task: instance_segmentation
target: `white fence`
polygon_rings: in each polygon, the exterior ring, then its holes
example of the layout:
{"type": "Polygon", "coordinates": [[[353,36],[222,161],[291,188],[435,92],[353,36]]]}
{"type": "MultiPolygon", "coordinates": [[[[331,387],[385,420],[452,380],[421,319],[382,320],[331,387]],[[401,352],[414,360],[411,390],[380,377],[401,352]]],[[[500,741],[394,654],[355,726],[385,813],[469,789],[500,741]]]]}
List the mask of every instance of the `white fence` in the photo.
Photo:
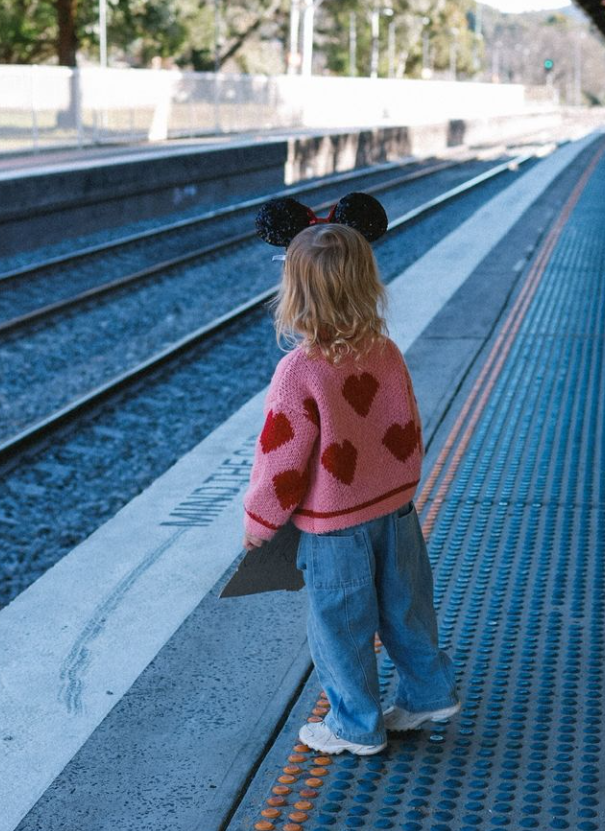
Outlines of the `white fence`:
{"type": "Polygon", "coordinates": [[[516,85],[358,78],[236,75],[156,70],[86,68],[73,70],[63,67],[4,65],[0,67],[0,152],[65,146],[157,140],[187,136],[256,130],[314,127],[330,128],[363,127],[433,123],[452,118],[476,118],[553,108],[556,94],[551,88],[516,85]]]}

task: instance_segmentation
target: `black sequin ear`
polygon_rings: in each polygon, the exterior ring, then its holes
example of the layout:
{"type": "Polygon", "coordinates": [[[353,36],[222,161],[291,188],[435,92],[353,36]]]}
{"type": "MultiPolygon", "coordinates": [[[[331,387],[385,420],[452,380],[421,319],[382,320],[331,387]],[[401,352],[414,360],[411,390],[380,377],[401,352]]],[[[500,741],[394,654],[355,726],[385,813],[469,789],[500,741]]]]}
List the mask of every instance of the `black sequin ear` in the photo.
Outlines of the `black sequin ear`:
{"type": "Polygon", "coordinates": [[[277,246],[287,246],[296,235],[310,225],[312,216],[308,208],[292,198],[279,198],[270,200],[263,205],[257,214],[255,222],[258,235],[267,243],[277,246]]]}
{"type": "Polygon", "coordinates": [[[338,203],[334,211],[333,221],[350,226],[359,232],[370,242],[377,240],[387,231],[388,219],[385,211],[380,202],[370,195],[359,192],[353,192],[342,198],[338,203]]]}

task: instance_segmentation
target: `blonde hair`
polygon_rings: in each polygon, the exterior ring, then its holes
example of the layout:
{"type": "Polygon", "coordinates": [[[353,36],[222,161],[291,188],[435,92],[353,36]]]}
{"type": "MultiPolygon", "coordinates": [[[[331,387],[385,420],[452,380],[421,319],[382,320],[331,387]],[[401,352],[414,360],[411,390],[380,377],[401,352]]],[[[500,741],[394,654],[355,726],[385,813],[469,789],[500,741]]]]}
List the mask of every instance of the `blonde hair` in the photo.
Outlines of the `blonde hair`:
{"type": "Polygon", "coordinates": [[[370,245],[359,232],[345,225],[328,223],[311,226],[296,235],[288,247],[280,289],[273,303],[277,341],[281,348],[282,339],[291,346],[302,345],[311,356],[318,350],[326,359],[335,364],[348,354],[360,359],[377,341],[383,341],[388,333],[384,314],[386,310],[386,295],[370,245]]]}

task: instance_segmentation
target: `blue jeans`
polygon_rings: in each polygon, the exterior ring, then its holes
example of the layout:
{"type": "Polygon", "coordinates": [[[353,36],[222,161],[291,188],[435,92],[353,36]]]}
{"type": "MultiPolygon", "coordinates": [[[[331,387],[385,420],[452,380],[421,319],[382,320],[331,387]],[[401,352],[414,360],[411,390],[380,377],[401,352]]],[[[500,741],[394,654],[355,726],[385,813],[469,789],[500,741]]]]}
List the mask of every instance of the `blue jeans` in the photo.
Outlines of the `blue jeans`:
{"type": "Polygon", "coordinates": [[[331,705],[324,722],[339,737],[361,744],[380,744],[386,740],[380,697],[374,638],[377,631],[397,670],[399,681],[395,703],[409,711],[416,712],[445,708],[457,702],[453,664],[445,652],[439,649],[436,618],[433,603],[433,578],[422,532],[414,504],[410,502],[397,511],[364,523],[323,534],[301,533],[296,563],[303,572],[309,600],[308,643],[318,677],[331,705]]]}

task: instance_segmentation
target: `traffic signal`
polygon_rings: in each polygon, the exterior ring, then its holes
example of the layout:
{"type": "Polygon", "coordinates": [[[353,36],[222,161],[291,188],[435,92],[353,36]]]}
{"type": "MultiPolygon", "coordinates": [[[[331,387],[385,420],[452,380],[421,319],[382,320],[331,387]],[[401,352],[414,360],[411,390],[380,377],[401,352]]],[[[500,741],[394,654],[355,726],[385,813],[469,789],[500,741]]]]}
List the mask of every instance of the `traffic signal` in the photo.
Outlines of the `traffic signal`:
{"type": "Polygon", "coordinates": [[[544,68],[547,73],[551,71],[554,67],[554,60],[548,58],[544,60],[544,68]]]}

